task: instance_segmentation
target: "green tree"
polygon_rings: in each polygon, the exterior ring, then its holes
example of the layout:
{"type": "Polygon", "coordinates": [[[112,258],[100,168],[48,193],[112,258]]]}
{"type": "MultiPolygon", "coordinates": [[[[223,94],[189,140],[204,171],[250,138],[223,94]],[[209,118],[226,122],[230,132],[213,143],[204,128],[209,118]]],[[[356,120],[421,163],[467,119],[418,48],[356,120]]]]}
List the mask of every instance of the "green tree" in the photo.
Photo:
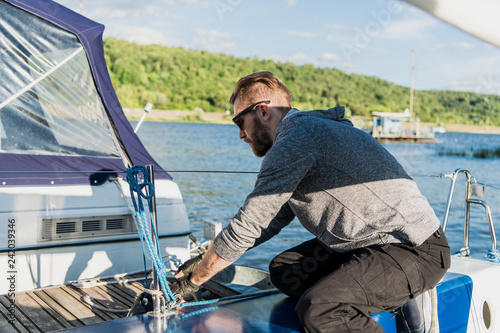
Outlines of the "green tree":
{"type": "MultiPolygon", "coordinates": [[[[105,56],[112,83],[123,107],[142,107],[150,101],[156,109],[189,110],[200,108],[207,112],[223,112],[232,108],[228,101],[235,83],[241,77],[257,71],[267,70],[271,71],[281,78],[289,88],[294,98],[293,106],[300,109],[327,108],[342,105],[354,116],[370,116],[373,111],[402,112],[409,107],[410,93],[408,88],[393,84],[376,77],[345,73],[337,69],[317,68],[311,65],[297,66],[290,63],[282,63],[254,58],[236,58],[229,55],[212,53],[205,51],[166,47],[158,45],[141,45],[111,38],[104,40],[105,56]]],[[[445,91],[415,91],[414,114],[424,122],[436,122],[487,125],[500,125],[500,95],[485,95],[469,92],[445,91]]]]}

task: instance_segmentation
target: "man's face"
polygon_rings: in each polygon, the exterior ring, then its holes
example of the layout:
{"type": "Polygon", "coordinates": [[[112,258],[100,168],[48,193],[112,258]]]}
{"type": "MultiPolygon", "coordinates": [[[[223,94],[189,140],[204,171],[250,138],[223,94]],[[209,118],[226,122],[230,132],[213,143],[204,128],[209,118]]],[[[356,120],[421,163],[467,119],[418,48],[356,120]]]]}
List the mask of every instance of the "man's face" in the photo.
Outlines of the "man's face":
{"type": "MultiPolygon", "coordinates": [[[[262,118],[259,105],[258,104],[254,110],[243,115],[239,120],[239,137],[248,143],[257,157],[263,157],[272,146],[273,144],[273,139],[269,127],[262,118]]],[[[247,106],[236,102],[234,106],[235,110],[244,110],[247,106]]],[[[239,112],[235,113],[239,115],[239,112]]]]}
{"type": "Polygon", "coordinates": [[[254,116],[251,121],[252,122],[253,132],[245,137],[244,141],[248,143],[252,149],[254,154],[258,157],[263,157],[272,146],[273,144],[273,138],[271,137],[269,129],[266,123],[262,121],[260,117],[254,116]]]}

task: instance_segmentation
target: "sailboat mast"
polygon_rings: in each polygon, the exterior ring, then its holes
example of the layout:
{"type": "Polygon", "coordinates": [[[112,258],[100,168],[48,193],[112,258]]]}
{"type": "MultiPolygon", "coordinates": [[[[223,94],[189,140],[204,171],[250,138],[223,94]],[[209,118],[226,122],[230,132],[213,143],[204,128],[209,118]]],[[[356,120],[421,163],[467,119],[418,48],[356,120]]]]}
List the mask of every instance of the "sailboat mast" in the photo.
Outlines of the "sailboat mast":
{"type": "Polygon", "coordinates": [[[413,115],[413,109],[414,89],[414,81],[415,61],[415,49],[412,49],[411,66],[411,77],[410,96],[410,107],[409,105],[410,114],[413,115]]]}

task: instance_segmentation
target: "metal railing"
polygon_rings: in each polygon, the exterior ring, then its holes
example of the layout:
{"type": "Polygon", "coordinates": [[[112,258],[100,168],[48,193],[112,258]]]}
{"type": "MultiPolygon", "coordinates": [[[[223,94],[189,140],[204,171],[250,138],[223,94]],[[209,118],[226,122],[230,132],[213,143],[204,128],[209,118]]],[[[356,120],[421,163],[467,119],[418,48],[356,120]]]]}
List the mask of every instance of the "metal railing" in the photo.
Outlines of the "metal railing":
{"type": "Polygon", "coordinates": [[[479,197],[484,196],[484,185],[476,182],[476,181],[469,171],[464,169],[457,169],[450,175],[444,175],[452,179],[446,207],[442,223],[443,231],[446,231],[447,226],[457,179],[460,173],[466,174],[465,203],[464,239],[464,245],[457,254],[459,256],[466,257],[470,256],[469,240],[470,236],[470,208],[472,204],[482,205],[485,209],[490,231],[492,245],[486,256],[487,259],[491,261],[500,261],[500,256],[497,250],[497,243],[491,210],[486,202],[480,199],[472,198],[472,196],[479,197]]]}

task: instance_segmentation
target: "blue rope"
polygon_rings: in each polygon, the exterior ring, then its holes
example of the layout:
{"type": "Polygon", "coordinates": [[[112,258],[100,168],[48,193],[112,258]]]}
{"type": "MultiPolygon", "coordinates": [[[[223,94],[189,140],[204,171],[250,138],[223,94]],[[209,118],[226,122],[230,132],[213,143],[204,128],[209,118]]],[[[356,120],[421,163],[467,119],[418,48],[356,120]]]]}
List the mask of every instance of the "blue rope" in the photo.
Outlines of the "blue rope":
{"type": "Polygon", "coordinates": [[[187,307],[194,306],[211,304],[232,300],[237,300],[247,298],[262,296],[276,294],[281,293],[281,291],[277,289],[270,289],[272,290],[268,290],[258,291],[250,293],[237,295],[216,299],[201,301],[182,303],[177,305],[177,307],[187,307]]]}
{"type": "Polygon", "coordinates": [[[126,169],[127,181],[130,187],[131,197],[135,210],[144,253],[144,245],[146,245],[151,258],[161,286],[167,301],[176,302],[175,298],[172,293],[167,282],[166,275],[166,269],[161,257],[159,246],[156,252],[151,235],[149,225],[153,226],[154,237],[156,238],[157,243],[159,245],[157,233],[153,219],[152,212],[152,199],[154,195],[154,185],[150,182],[145,181],[150,178],[147,169],[143,166],[138,165],[126,169]],[[149,219],[147,218],[142,199],[147,200],[149,211],[149,219]],[[139,182],[139,175],[142,175],[143,182],[139,182]]]}
{"type": "Polygon", "coordinates": [[[489,249],[486,255],[485,256],[486,259],[492,262],[500,262],[500,252],[497,250],[489,249]]]}
{"type": "Polygon", "coordinates": [[[278,289],[259,291],[251,293],[231,296],[217,299],[177,304],[179,300],[176,300],[166,280],[166,269],[161,257],[160,248],[155,251],[149,225],[152,226],[154,236],[156,239],[156,244],[159,244],[157,232],[154,221],[152,219],[152,199],[154,195],[154,185],[150,182],[145,181],[150,178],[147,169],[143,166],[138,165],[125,170],[127,177],[127,181],[130,187],[131,197],[134,206],[143,248],[143,253],[145,253],[144,245],[146,245],[160,282],[162,289],[167,301],[171,304],[171,307],[180,307],[197,306],[217,303],[225,301],[236,300],[254,297],[280,293],[278,289]],[[148,202],[149,212],[149,222],[147,218],[142,199],[144,199],[148,202]],[[141,183],[139,180],[141,173],[143,181],[141,183]]]}

